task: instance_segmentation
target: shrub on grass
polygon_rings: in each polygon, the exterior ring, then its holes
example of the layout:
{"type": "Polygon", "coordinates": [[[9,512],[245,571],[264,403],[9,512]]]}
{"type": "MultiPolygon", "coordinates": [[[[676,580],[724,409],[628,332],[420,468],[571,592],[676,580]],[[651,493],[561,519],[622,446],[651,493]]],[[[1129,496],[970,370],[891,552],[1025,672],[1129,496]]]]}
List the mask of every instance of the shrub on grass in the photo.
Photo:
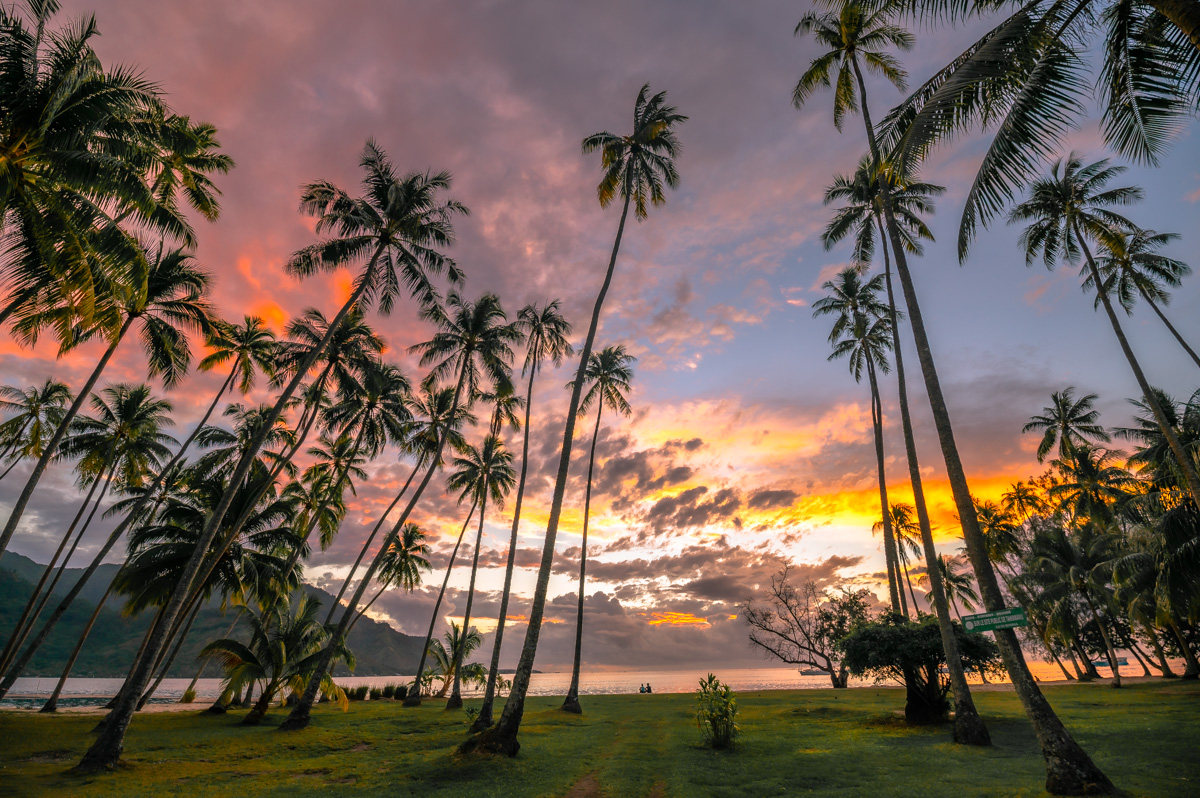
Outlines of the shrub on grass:
{"type": "Polygon", "coordinates": [[[197,694],[195,689],[189,689],[184,692],[179,701],[179,703],[183,703],[188,704],[193,703],[197,694]]]}
{"type": "Polygon", "coordinates": [[[383,687],[381,691],[381,697],[384,699],[394,699],[395,689],[396,689],[394,685],[388,684],[383,687]]]}
{"type": "Polygon", "coordinates": [[[719,681],[711,672],[706,678],[700,680],[697,695],[697,707],[696,716],[697,724],[707,744],[716,749],[723,749],[731,747],[740,730],[736,722],[737,711],[737,701],[730,687],[719,681]]]}
{"type": "Polygon", "coordinates": [[[370,688],[369,693],[370,700],[382,700],[383,696],[383,690],[380,688],[370,688]]]}

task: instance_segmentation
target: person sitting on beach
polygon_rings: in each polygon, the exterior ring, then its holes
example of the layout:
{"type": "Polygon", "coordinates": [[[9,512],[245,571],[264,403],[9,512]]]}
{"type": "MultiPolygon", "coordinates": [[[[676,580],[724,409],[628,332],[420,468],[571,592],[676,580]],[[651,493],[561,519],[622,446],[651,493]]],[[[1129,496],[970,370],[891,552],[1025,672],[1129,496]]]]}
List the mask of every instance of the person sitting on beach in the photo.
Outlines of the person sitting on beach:
{"type": "Polygon", "coordinates": [[[639,693],[644,694],[646,691],[646,687],[645,685],[640,683],[639,686],[639,693]]]}
{"type": "Polygon", "coordinates": [[[648,682],[646,685],[646,693],[652,693],[652,689],[650,684],[648,682]]]}

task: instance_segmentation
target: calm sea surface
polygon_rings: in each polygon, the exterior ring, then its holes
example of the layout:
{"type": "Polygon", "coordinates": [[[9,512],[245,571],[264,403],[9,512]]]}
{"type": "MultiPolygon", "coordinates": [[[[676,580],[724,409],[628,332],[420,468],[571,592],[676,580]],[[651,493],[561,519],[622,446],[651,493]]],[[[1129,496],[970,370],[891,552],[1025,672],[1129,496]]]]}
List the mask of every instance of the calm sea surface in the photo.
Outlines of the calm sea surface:
{"type": "MultiPolygon", "coordinates": [[[[649,683],[655,693],[679,693],[695,691],[698,681],[708,675],[706,670],[645,671],[643,670],[594,672],[581,674],[581,694],[592,695],[637,693],[640,685],[649,683]]],[[[717,671],[716,675],[736,691],[743,692],[827,688],[832,685],[826,675],[802,675],[793,669],[758,668],[754,669],[728,669],[717,671]]],[[[120,687],[121,679],[71,678],[66,684],[59,704],[66,705],[92,704],[112,696],[120,687]]],[[[0,703],[6,706],[38,706],[53,689],[57,678],[18,678],[9,696],[0,703]]],[[[570,682],[570,672],[533,674],[529,691],[530,695],[565,695],[570,682]]],[[[387,677],[339,677],[336,682],[345,687],[365,685],[379,687],[411,681],[411,674],[387,677]]],[[[155,700],[172,701],[178,699],[189,684],[189,679],[165,679],[155,696],[155,700]]],[[[1046,681],[1062,679],[1061,673],[1053,663],[1030,662],[1030,667],[1039,679],[1046,681]]],[[[220,679],[201,679],[197,688],[200,698],[213,698],[220,693],[220,679]]],[[[1137,676],[1142,672],[1132,658],[1129,665],[1121,668],[1122,675],[1137,676]]],[[[872,686],[874,682],[867,680],[851,680],[851,687],[872,686]]],[[[1100,668],[1102,676],[1108,676],[1107,668],[1100,668]]]]}

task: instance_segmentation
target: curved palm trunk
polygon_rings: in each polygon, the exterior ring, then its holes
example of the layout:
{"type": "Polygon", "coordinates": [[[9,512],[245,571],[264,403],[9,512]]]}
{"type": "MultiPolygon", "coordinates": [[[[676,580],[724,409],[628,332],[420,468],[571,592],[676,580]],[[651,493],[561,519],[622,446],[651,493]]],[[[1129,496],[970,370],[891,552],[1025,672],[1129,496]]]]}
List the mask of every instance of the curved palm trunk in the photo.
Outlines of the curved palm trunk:
{"type": "Polygon", "coordinates": [[[1143,297],[1165,325],[1169,331],[1198,367],[1200,367],[1200,355],[1197,354],[1168,319],[1162,310],[1143,289],[1141,293],[1143,297]]]}
{"type": "Polygon", "coordinates": [[[161,685],[178,655],[202,606],[198,601],[187,621],[176,637],[176,643],[170,654],[160,668],[159,673],[154,683],[140,698],[137,705],[137,711],[141,710],[161,685]]]}
{"type": "MultiPolygon", "coordinates": [[[[881,197],[887,230],[892,247],[933,417],[970,558],[980,583],[983,602],[988,610],[1003,609],[1003,597],[987,554],[986,542],[980,528],[937,373],[915,290],[892,207],[887,181],[881,180],[881,197]]],[[[1114,786],[1072,737],[1045,698],[1028,668],[1015,633],[1011,630],[1001,630],[994,633],[1010,678],[1035,731],[1047,768],[1046,790],[1054,794],[1112,793],[1114,786]]],[[[879,149],[870,120],[865,85],[857,59],[853,63],[862,102],[862,109],[873,162],[881,163],[879,149]]]]}
{"type": "Polygon", "coordinates": [[[1174,617],[1172,616],[1167,619],[1169,627],[1175,636],[1179,645],[1185,661],[1185,669],[1182,679],[1196,679],[1200,678],[1200,663],[1189,645],[1178,624],[1174,617]]]}
{"type": "Polygon", "coordinates": [[[113,477],[113,466],[111,456],[103,465],[101,473],[108,472],[107,478],[96,477],[49,563],[45,567],[28,600],[0,656],[0,673],[5,671],[28,635],[44,607],[88,526],[113,477]],[[104,488],[86,522],[75,536],[75,531],[84,514],[92,504],[94,495],[102,483],[104,488]],[[55,572],[55,567],[74,535],[74,541],[60,568],[55,572]],[[52,573],[56,574],[48,589],[43,590],[52,573]]]}
{"type": "Polygon", "coordinates": [[[602,398],[597,403],[597,417],[590,449],[585,499],[580,560],[580,571],[576,631],[572,677],[568,693],[561,708],[566,711],[582,715],[582,708],[578,699],[581,663],[587,551],[587,538],[590,514],[590,500],[596,447],[599,433],[603,403],[602,398]]]}
{"type": "Polygon", "coordinates": [[[1111,686],[1115,688],[1121,688],[1121,677],[1119,673],[1119,666],[1117,656],[1106,625],[1100,616],[1089,594],[1085,591],[1079,591],[1089,610],[1090,614],[1100,631],[1107,655],[1112,676],[1111,686]]]}
{"type": "MultiPolygon", "coordinates": [[[[407,490],[419,469],[419,465],[414,467],[405,483],[390,504],[381,515],[361,549],[350,571],[344,581],[335,599],[325,620],[325,624],[331,623],[335,611],[340,605],[342,599],[363,559],[368,552],[377,534],[386,520],[387,516],[392,510],[407,490]]],[[[295,565],[295,559],[293,559],[287,572],[290,576],[290,569],[295,565]]],[[[312,530],[312,525],[310,524],[309,535],[312,530]]]]}
{"type": "Polygon", "coordinates": [[[250,711],[243,719],[240,724],[244,726],[254,726],[258,725],[269,710],[273,694],[273,690],[265,689],[250,711]]]}
{"type": "Polygon", "coordinates": [[[477,717],[471,728],[473,734],[493,725],[493,707],[499,673],[499,664],[515,562],[519,525],[528,466],[528,456],[532,394],[536,368],[535,364],[530,370],[525,407],[525,413],[521,468],[517,489],[506,567],[505,579],[501,595],[501,602],[484,698],[477,717]]]}
{"type": "Polygon", "coordinates": [[[226,391],[232,385],[236,371],[235,366],[201,419],[173,457],[159,472],[143,497],[138,500],[110,535],[89,566],[58,605],[21,658],[13,667],[0,685],[0,699],[5,695],[38,649],[102,563],[104,559],[141,511],[157,492],[166,477],[182,459],[184,455],[212,414],[226,391]]]}
{"type": "Polygon", "coordinates": [[[878,383],[873,362],[868,357],[867,368],[871,393],[871,414],[874,437],[874,444],[877,463],[878,486],[881,505],[885,557],[887,564],[889,587],[889,595],[893,612],[899,612],[906,617],[908,613],[899,584],[899,574],[897,550],[892,524],[887,492],[882,421],[882,407],[879,397],[878,383]]]}
{"type": "Polygon", "coordinates": [[[1139,385],[1146,403],[1150,408],[1183,474],[1188,491],[1196,505],[1200,507],[1200,478],[1159,403],[1130,346],[1102,282],[1090,250],[1076,223],[1072,219],[1070,228],[1084,253],[1090,274],[1123,352],[1139,385]]]}
{"type": "MultiPolygon", "coordinates": [[[[299,730],[307,727],[310,721],[311,709],[316,700],[322,678],[330,669],[336,649],[331,643],[325,647],[302,696],[279,729],[283,731],[299,730]]],[[[390,542],[401,530],[437,470],[450,430],[449,421],[440,434],[438,444],[424,477],[380,550],[380,555],[390,542]]],[[[378,553],[372,561],[341,618],[331,640],[344,640],[347,628],[357,612],[357,607],[382,560],[378,553]]],[[[450,410],[450,419],[458,408],[465,382],[467,365],[464,361],[455,389],[450,410]]]]}
{"type": "Polygon", "coordinates": [[[433,639],[441,606],[447,589],[448,583],[456,557],[477,505],[473,502],[469,513],[461,529],[447,566],[447,571],[432,614],[430,623],[419,660],[414,683],[417,687],[416,695],[407,695],[402,706],[419,706],[421,702],[420,687],[428,652],[433,639]]]}
{"type": "Polygon", "coordinates": [[[463,704],[461,696],[461,673],[464,664],[462,658],[466,656],[467,639],[469,635],[479,556],[486,512],[487,496],[487,481],[486,476],[480,502],[480,517],[473,555],[471,573],[463,622],[463,645],[457,650],[452,652],[454,672],[453,687],[445,708],[448,710],[461,708],[463,704]]]}
{"type": "Polygon", "coordinates": [[[306,357],[264,421],[263,427],[251,442],[230,478],[229,485],[208,520],[164,610],[166,622],[152,630],[145,650],[137,663],[131,680],[133,689],[122,696],[100,736],[84,755],[77,767],[82,772],[115,768],[123,749],[124,736],[135,711],[135,704],[151,678],[154,663],[165,643],[166,628],[178,616],[237,491],[249,472],[258,451],[307,372],[327,346],[349,312],[361,300],[382,253],[381,246],[374,253],[357,288],[330,323],[327,331],[320,344],[306,357]]]}
{"type": "Polygon", "coordinates": [[[113,586],[111,583],[97,604],[72,652],[69,656],[62,673],[51,695],[39,712],[44,713],[51,713],[56,711],[59,697],[78,657],[107,600],[111,594],[113,586]]]}
{"type": "Polygon", "coordinates": [[[1163,678],[1175,678],[1176,675],[1171,668],[1168,662],[1164,651],[1158,637],[1157,630],[1151,625],[1148,622],[1145,627],[1153,648],[1155,656],[1159,662],[1156,666],[1160,671],[1163,678]]]}
{"type": "Polygon", "coordinates": [[[483,745],[514,757],[519,749],[518,735],[545,609],[558,527],[567,483],[575,424],[588,361],[592,351],[604,301],[611,283],[627,217],[631,196],[627,192],[605,278],[595,302],[573,386],[566,417],[563,440],[541,560],[525,638],[509,697],[497,725],[484,733],[483,745]]]}
{"type": "Polygon", "coordinates": [[[107,365],[135,318],[129,315],[123,324],[114,340],[107,348],[44,448],[41,456],[34,467],[14,505],[3,531],[0,534],[0,554],[4,553],[43,474],[57,452],[58,447],[74,419],[91,393],[101,374],[107,365]]]}

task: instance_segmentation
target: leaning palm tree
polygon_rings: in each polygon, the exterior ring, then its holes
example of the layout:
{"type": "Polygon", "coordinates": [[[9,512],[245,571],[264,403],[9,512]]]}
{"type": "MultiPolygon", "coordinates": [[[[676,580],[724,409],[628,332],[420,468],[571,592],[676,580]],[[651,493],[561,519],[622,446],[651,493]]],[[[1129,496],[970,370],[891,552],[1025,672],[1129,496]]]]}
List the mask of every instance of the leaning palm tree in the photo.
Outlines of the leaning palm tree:
{"type": "MultiPolygon", "coordinates": [[[[463,663],[482,643],[482,636],[477,629],[471,629],[465,632],[459,624],[452,622],[451,628],[444,633],[443,640],[432,640],[427,648],[427,654],[434,660],[434,668],[426,674],[426,679],[442,678],[442,685],[434,697],[443,698],[453,685],[458,669],[457,663],[463,663]]],[[[419,678],[416,684],[418,688],[425,682],[419,678]]]]}
{"type": "Polygon", "coordinates": [[[484,698],[472,728],[472,732],[481,731],[493,723],[493,704],[499,676],[499,662],[509,603],[515,560],[518,533],[529,459],[530,417],[535,376],[545,361],[549,360],[557,367],[574,352],[567,338],[570,333],[570,323],[559,313],[559,300],[552,300],[540,309],[535,305],[528,305],[520,311],[516,324],[526,340],[526,352],[521,374],[529,374],[524,404],[525,414],[520,473],[518,478],[508,550],[504,583],[501,594],[501,600],[484,698]]]}
{"type": "Polygon", "coordinates": [[[1071,153],[1066,159],[1055,162],[1049,177],[1037,180],[1031,185],[1029,199],[1017,205],[1009,215],[1009,224],[1028,223],[1020,238],[1029,265],[1040,254],[1047,267],[1052,268],[1061,260],[1077,262],[1082,254],[1086,274],[1098,289],[1099,296],[1122,351],[1138,383],[1143,399],[1152,411],[1185,478],[1185,486],[1195,504],[1200,505],[1200,477],[1192,460],[1182,446],[1128,342],[1087,241],[1102,241],[1112,236],[1114,229],[1129,229],[1134,225],[1109,208],[1134,202],[1143,195],[1139,187],[1105,188],[1113,179],[1125,171],[1124,167],[1110,165],[1107,159],[1086,165],[1078,155],[1071,153]]]}
{"type": "MultiPolygon", "coordinates": [[[[1105,281],[1104,293],[1117,298],[1128,315],[1139,297],[1144,299],[1196,365],[1200,367],[1200,357],[1166,316],[1160,305],[1168,304],[1171,297],[1166,287],[1178,287],[1183,277],[1191,273],[1190,267],[1181,261],[1159,253],[1162,247],[1180,237],[1174,233],[1158,233],[1152,230],[1135,229],[1130,231],[1119,231],[1106,237],[1100,242],[1102,255],[1097,259],[1098,270],[1105,281]]],[[[1090,276],[1084,281],[1085,288],[1093,288],[1090,276]]],[[[1096,304],[1101,303],[1098,293],[1096,304]]]]}
{"type": "Polygon", "coordinates": [[[7,385],[0,387],[0,410],[13,414],[0,427],[0,445],[3,449],[0,461],[9,460],[10,464],[0,475],[1,480],[20,462],[28,458],[41,456],[47,441],[60,424],[72,397],[67,385],[48,378],[41,386],[31,386],[23,390],[7,385]]]}
{"type": "MultiPolygon", "coordinates": [[[[455,470],[451,473],[447,481],[447,488],[460,493],[459,503],[469,495],[479,507],[479,523],[473,550],[472,563],[462,628],[469,630],[473,604],[480,551],[489,498],[498,507],[502,506],[505,498],[516,482],[516,473],[512,466],[512,456],[497,436],[489,434],[477,450],[473,449],[454,461],[455,470]]],[[[460,692],[462,661],[456,659],[454,686],[445,709],[461,709],[462,701],[460,692]]]]}
{"type": "Polygon", "coordinates": [[[298,694],[310,679],[318,679],[322,692],[335,699],[344,711],[348,705],[344,694],[327,673],[317,673],[317,664],[326,645],[334,646],[337,658],[353,668],[355,658],[350,650],[336,641],[329,642],[328,633],[317,620],[321,602],[303,591],[297,599],[272,602],[269,611],[262,613],[249,613],[250,639],[248,644],[235,639],[223,638],[210,643],[200,652],[201,656],[214,656],[226,670],[225,685],[234,694],[255,681],[261,684],[260,696],[240,725],[257,725],[267,713],[274,698],[284,689],[290,689],[293,694],[298,694]]]}
{"type": "Polygon", "coordinates": [[[893,611],[907,615],[906,601],[900,586],[898,554],[889,514],[886,483],[881,404],[876,369],[890,370],[886,352],[893,347],[890,313],[877,296],[883,287],[884,275],[878,275],[864,282],[859,268],[851,267],[840,272],[835,280],[828,281],[821,287],[829,294],[813,304],[813,316],[836,315],[828,339],[834,348],[829,360],[848,356],[851,373],[860,383],[864,369],[869,377],[871,411],[877,463],[877,473],[880,498],[889,591],[893,611]]]}
{"type": "Polygon", "coordinates": [[[1097,394],[1087,394],[1076,400],[1074,396],[1074,387],[1068,387],[1052,394],[1050,405],[1043,408],[1043,414],[1032,416],[1022,429],[1022,433],[1042,431],[1043,436],[1037,447],[1036,455],[1039,463],[1044,461],[1057,444],[1060,459],[1069,459],[1071,450],[1087,443],[1088,439],[1109,442],[1111,438],[1103,426],[1097,423],[1100,415],[1093,405],[1097,394]]]}
{"type": "MultiPolygon", "coordinates": [[[[838,119],[848,110],[861,109],[872,163],[879,167],[885,160],[870,115],[862,62],[898,85],[906,78],[893,56],[879,49],[889,45],[908,50],[913,42],[910,34],[888,22],[897,9],[897,4],[864,5],[851,0],[837,3],[839,14],[802,20],[797,31],[812,30],[830,49],[815,60],[793,94],[794,104],[803,104],[818,85],[830,85],[830,73],[835,64],[839,65],[834,117],[838,119]]],[[[970,558],[988,610],[1002,610],[1005,598],[987,555],[986,544],[975,516],[970,488],[954,436],[949,411],[942,390],[897,219],[892,205],[888,180],[880,181],[880,201],[921,369],[948,477],[970,558]]],[[[1047,764],[1047,789],[1054,791],[1079,791],[1097,784],[1102,789],[1111,789],[1111,783],[1074,740],[1040,690],[1026,662],[1015,633],[1008,629],[995,633],[1003,661],[1024,708],[1042,744],[1042,752],[1047,764]]],[[[972,744],[989,744],[988,733],[977,715],[961,704],[956,713],[955,740],[972,744]]],[[[899,174],[912,172],[902,160],[896,167],[899,174]]]]}
{"type": "Polygon", "coordinates": [[[428,558],[430,551],[424,530],[414,523],[406,523],[397,537],[393,539],[389,545],[381,555],[382,562],[377,572],[377,577],[380,587],[374,597],[366,603],[352,622],[348,630],[352,630],[355,623],[364,616],[385,591],[393,587],[398,587],[407,593],[413,592],[421,584],[422,574],[433,570],[428,558]]]}
{"type": "Polygon", "coordinates": [[[580,413],[586,413],[593,403],[598,410],[589,453],[580,554],[580,570],[574,654],[571,683],[561,709],[581,715],[582,711],[578,698],[582,648],[587,554],[587,539],[595,455],[603,409],[607,406],[612,411],[627,417],[633,412],[626,398],[633,375],[632,365],[637,359],[626,352],[624,345],[615,345],[601,350],[591,356],[584,375],[588,388],[580,405],[580,413]]]}
{"type": "MultiPolygon", "coordinates": [[[[519,332],[509,323],[498,298],[493,294],[485,294],[476,303],[465,300],[454,290],[447,295],[446,307],[429,308],[424,315],[439,326],[432,340],[413,346],[412,350],[421,354],[421,366],[431,366],[426,382],[430,384],[447,377],[453,378],[455,386],[450,405],[452,412],[461,402],[467,404],[486,386],[496,390],[510,382],[509,373],[513,355],[511,345],[520,338],[519,332]]],[[[424,475],[379,551],[386,552],[389,541],[397,536],[439,467],[450,433],[444,426],[438,433],[437,444],[424,475]]],[[[342,636],[356,615],[363,596],[382,562],[378,553],[372,560],[342,615],[335,634],[342,636]]],[[[303,729],[309,723],[311,708],[317,697],[316,686],[311,684],[280,728],[287,730],[303,729]]]]}
{"type": "MultiPolygon", "coordinates": [[[[467,211],[459,202],[441,200],[440,194],[450,187],[449,173],[399,175],[385,153],[369,140],[360,161],[365,173],[363,198],[355,198],[326,180],[310,184],[302,192],[301,209],[317,218],[316,234],[336,233],[329,238],[294,254],[287,264],[289,272],[301,278],[357,262],[365,264],[355,279],[353,291],[331,322],[323,340],[295,369],[295,373],[278,397],[269,417],[270,425],[284,412],[306,375],[349,313],[356,307],[377,304],[382,313],[390,312],[404,285],[424,307],[436,303],[437,295],[430,277],[446,273],[455,281],[462,279],[456,264],[439,250],[454,241],[452,218],[467,211]]],[[[209,519],[194,556],[164,612],[165,625],[172,624],[186,600],[202,564],[202,558],[221,527],[233,498],[233,490],[245,480],[262,440],[256,440],[234,470],[226,496],[209,519]]],[[[135,705],[130,699],[119,703],[104,731],[79,763],[85,771],[115,767],[135,705]]],[[[132,679],[140,691],[148,683],[153,662],[165,642],[165,630],[153,628],[132,679]]]]}
{"type": "Polygon", "coordinates": [[[622,211],[606,274],[594,305],[568,407],[562,445],[541,560],[525,638],[509,697],[498,725],[487,733],[486,747],[515,755],[519,747],[517,740],[546,603],[559,521],[567,483],[576,419],[584,382],[584,373],[591,355],[605,298],[611,283],[629,209],[632,203],[638,221],[648,216],[647,203],[657,206],[665,202],[664,186],[677,187],[679,177],[674,161],[680,150],[675,127],[688,119],[666,102],[665,91],[651,96],[647,83],[639,91],[633,109],[633,129],[624,136],[604,131],[586,137],[581,144],[584,154],[600,150],[603,176],[596,190],[601,207],[608,207],[618,196],[622,201],[622,211]]]}
{"type": "MultiPolygon", "coordinates": [[[[147,356],[149,376],[160,376],[167,388],[174,387],[186,374],[191,362],[191,352],[188,334],[195,332],[206,334],[212,329],[214,314],[207,296],[211,278],[188,253],[178,249],[167,251],[161,245],[150,261],[150,270],[143,287],[133,291],[116,311],[120,320],[114,331],[105,321],[78,330],[74,338],[59,350],[62,355],[89,339],[103,337],[108,345],[77,396],[50,437],[14,505],[0,538],[0,554],[5,550],[45,470],[56,455],[59,445],[124,337],[136,325],[147,356]]],[[[47,308],[41,313],[28,317],[24,332],[35,339],[38,328],[62,312],[60,308],[47,308]]]]}
{"type": "Polygon", "coordinates": [[[5,672],[45,606],[105,497],[112,486],[140,487],[148,474],[159,467],[176,441],[162,430],[172,424],[170,403],[154,397],[147,385],[119,384],[107,388],[92,397],[91,408],[95,416],[78,416],[72,432],[61,446],[63,457],[77,459],[81,484],[90,484],[90,489],[41,576],[0,657],[0,672],[5,672]],[[51,581],[50,577],[61,557],[62,563],[51,581]],[[90,503],[91,511],[82,519],[90,503]]]}

